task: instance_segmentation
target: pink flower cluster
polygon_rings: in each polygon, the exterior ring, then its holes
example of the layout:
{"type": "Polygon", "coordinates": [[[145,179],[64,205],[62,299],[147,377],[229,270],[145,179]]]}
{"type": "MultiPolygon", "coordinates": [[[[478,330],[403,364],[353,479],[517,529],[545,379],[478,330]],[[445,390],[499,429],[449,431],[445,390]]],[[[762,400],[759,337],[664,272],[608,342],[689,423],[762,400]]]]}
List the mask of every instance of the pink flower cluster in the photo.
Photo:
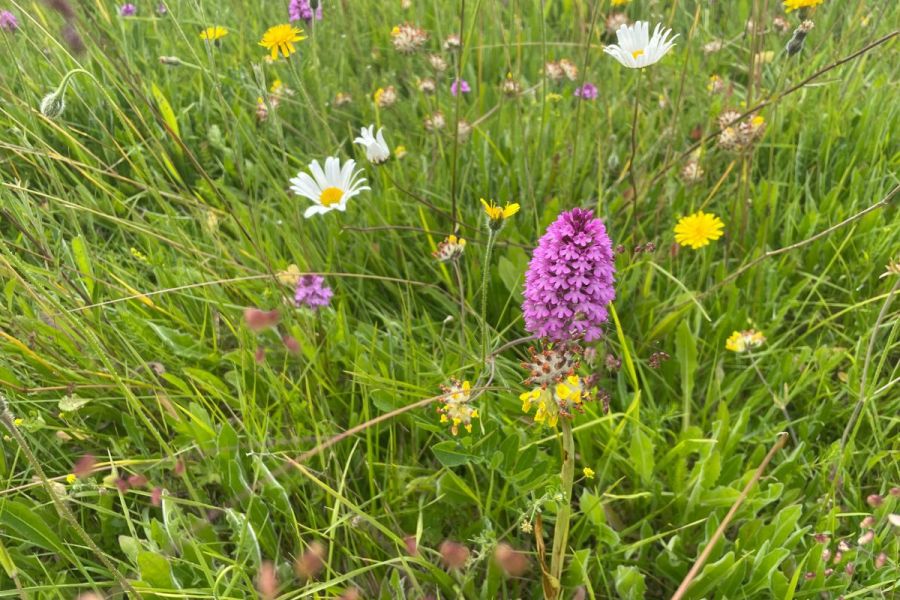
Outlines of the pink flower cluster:
{"type": "Polygon", "coordinates": [[[589,342],[602,336],[601,326],[608,318],[607,305],[615,298],[614,281],[615,268],[612,245],[603,223],[589,210],[577,208],[561,214],[548,228],[535,250],[526,275],[523,308],[526,331],[555,342],[579,339],[589,342]]]}

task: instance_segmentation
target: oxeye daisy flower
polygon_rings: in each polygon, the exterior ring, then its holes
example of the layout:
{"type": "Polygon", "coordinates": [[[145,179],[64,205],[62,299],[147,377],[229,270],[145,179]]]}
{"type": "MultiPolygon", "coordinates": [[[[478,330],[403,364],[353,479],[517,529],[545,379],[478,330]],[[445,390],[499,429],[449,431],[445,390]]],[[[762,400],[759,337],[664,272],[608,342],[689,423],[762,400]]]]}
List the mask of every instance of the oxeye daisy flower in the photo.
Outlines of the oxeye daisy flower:
{"type": "Polygon", "coordinates": [[[219,44],[219,40],[224,37],[229,33],[225,27],[219,26],[213,26],[205,29],[199,34],[200,38],[208,43],[213,41],[217,45],[219,44]]]}
{"type": "Polygon", "coordinates": [[[297,51],[293,43],[306,39],[302,29],[295,27],[290,24],[280,24],[269,28],[263,35],[259,45],[270,51],[270,56],[272,60],[276,60],[280,53],[285,59],[297,51]]]}
{"type": "Polygon", "coordinates": [[[482,198],[481,202],[484,208],[484,211],[488,218],[490,227],[495,230],[499,229],[506,219],[516,214],[520,209],[519,203],[508,203],[503,207],[496,205],[491,201],[489,202],[482,198]]]}
{"type": "Polygon", "coordinates": [[[603,51],[612,56],[625,67],[632,68],[643,68],[657,63],[674,45],[674,41],[678,34],[669,39],[671,29],[662,30],[662,24],[657,24],[652,37],[649,36],[649,23],[645,21],[639,21],[632,25],[622,25],[616,32],[618,44],[613,44],[605,47],[603,51]]]}
{"type": "Polygon", "coordinates": [[[608,319],[607,306],[615,297],[614,282],[615,266],[611,241],[601,220],[594,217],[592,211],[576,208],[561,214],[548,228],[534,252],[526,273],[523,308],[526,331],[555,342],[583,338],[586,342],[595,340],[602,336],[601,325],[608,319]]]}
{"type": "Polygon", "coordinates": [[[311,175],[305,172],[300,172],[296,178],[291,179],[291,190],[297,195],[305,197],[315,203],[304,211],[305,218],[335,210],[345,211],[349,199],[370,188],[365,185],[366,180],[360,176],[361,170],[354,171],[356,164],[354,160],[349,160],[342,166],[339,157],[328,157],[325,161],[324,171],[316,159],[308,166],[311,175]]]}
{"type": "Polygon", "coordinates": [[[724,224],[717,216],[699,211],[691,215],[681,218],[674,228],[675,240],[679,245],[690,247],[695,250],[707,245],[712,241],[719,239],[723,234],[724,224]]]}
{"type": "Polygon", "coordinates": [[[354,143],[362,145],[365,149],[367,159],[372,163],[377,165],[386,162],[390,157],[390,150],[384,139],[382,132],[384,128],[379,128],[377,134],[373,134],[375,125],[361,128],[360,137],[355,138],[354,143]]]}
{"type": "Polygon", "coordinates": [[[816,6],[822,4],[824,0],[784,0],[784,7],[786,12],[791,12],[798,9],[815,7],[816,6]]]}
{"type": "Polygon", "coordinates": [[[0,13],[0,30],[10,32],[14,32],[19,29],[19,24],[14,14],[6,10],[2,10],[0,13]]]}

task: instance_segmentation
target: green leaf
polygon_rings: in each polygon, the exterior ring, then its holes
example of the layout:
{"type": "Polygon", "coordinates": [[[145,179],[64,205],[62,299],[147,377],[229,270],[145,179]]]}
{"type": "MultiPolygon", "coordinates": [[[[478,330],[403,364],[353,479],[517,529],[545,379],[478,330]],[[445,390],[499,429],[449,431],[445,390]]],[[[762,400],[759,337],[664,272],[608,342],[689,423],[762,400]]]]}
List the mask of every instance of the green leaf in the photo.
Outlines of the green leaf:
{"type": "Polygon", "coordinates": [[[466,464],[470,462],[478,462],[481,460],[479,456],[466,452],[458,442],[454,440],[447,440],[432,446],[432,450],[439,462],[446,467],[454,467],[466,464]]]}
{"type": "Polygon", "coordinates": [[[168,560],[165,556],[157,553],[146,551],[142,551],[138,553],[137,559],[138,567],[142,581],[157,589],[171,590],[180,589],[180,585],[175,578],[168,560]]]}
{"type": "Polygon", "coordinates": [[[690,411],[694,381],[694,374],[697,368],[697,350],[695,337],[688,327],[687,321],[683,320],[679,325],[676,335],[676,357],[679,363],[681,376],[683,407],[683,425],[686,429],[690,422],[690,411]]]}
{"type": "Polygon", "coordinates": [[[654,468],[654,446],[650,437],[645,434],[639,425],[634,425],[629,451],[631,462],[636,472],[643,482],[647,483],[651,480],[654,468]]]}
{"type": "Polygon", "coordinates": [[[94,274],[88,250],[85,242],[83,236],[78,236],[72,239],[71,244],[72,250],[76,264],[80,272],[89,296],[93,296],[94,284],[94,274]]]}
{"type": "Polygon", "coordinates": [[[58,407],[61,412],[72,412],[76,411],[90,402],[90,399],[80,398],[74,395],[65,396],[59,400],[58,407]]]}
{"type": "Polygon", "coordinates": [[[118,537],[119,546],[125,556],[134,563],[137,563],[138,556],[141,550],[141,544],[139,540],[133,537],[122,535],[118,537]]]}
{"type": "Polygon", "coordinates": [[[643,574],[634,566],[619,565],[615,573],[615,587],[619,598],[627,600],[643,600],[646,589],[646,586],[643,574]]]}
{"type": "Polygon", "coordinates": [[[69,557],[69,552],[63,545],[57,534],[44,521],[33,507],[14,500],[7,500],[0,503],[0,527],[10,529],[27,542],[49,550],[69,557]]]}
{"type": "MultiPolygon", "coordinates": [[[[155,83],[151,83],[151,91],[157,104],[159,110],[164,121],[176,138],[181,138],[179,128],[174,110],[164,94],[155,83]]],[[[176,144],[175,151],[180,155],[182,151],[180,145],[176,144]]]]}

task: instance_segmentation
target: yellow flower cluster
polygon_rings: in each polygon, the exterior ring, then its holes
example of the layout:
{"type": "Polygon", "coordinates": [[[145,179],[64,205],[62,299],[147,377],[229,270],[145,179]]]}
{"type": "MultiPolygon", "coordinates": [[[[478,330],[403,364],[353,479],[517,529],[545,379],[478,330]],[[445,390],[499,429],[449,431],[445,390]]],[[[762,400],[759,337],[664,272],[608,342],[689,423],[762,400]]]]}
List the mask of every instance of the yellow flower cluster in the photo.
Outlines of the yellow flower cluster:
{"type": "Polygon", "coordinates": [[[464,427],[467,432],[472,433],[472,420],[479,417],[478,410],[470,405],[471,397],[471,384],[467,381],[460,382],[453,379],[450,386],[442,386],[444,394],[440,401],[444,404],[438,408],[441,423],[451,423],[451,432],[454,436],[458,435],[460,424],[464,427]]]}
{"type": "Polygon", "coordinates": [[[586,393],[583,387],[583,383],[578,375],[569,375],[562,381],[552,387],[537,387],[520,395],[523,412],[529,413],[533,405],[536,407],[534,421],[552,427],[556,427],[560,415],[569,417],[574,406],[581,405],[586,393]]]}
{"type": "Polygon", "coordinates": [[[744,352],[750,349],[759,347],[765,342],[766,338],[761,332],[752,329],[740,332],[735,330],[726,341],[726,350],[738,353],[744,352]]]}

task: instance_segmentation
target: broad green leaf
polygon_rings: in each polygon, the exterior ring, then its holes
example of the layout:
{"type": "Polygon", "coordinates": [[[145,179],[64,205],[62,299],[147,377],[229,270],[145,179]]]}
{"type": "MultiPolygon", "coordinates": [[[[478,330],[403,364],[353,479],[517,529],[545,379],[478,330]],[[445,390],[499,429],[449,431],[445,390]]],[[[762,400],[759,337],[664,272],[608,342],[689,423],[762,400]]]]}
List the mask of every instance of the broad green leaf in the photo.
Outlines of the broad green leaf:
{"type": "Polygon", "coordinates": [[[90,399],[80,398],[74,395],[68,395],[61,398],[58,403],[58,407],[61,412],[72,412],[76,411],[90,402],[90,399]]]}
{"type": "Polygon", "coordinates": [[[457,441],[451,440],[446,440],[432,446],[432,450],[439,462],[446,467],[454,467],[473,462],[480,462],[479,456],[466,452],[457,441]]]}
{"type": "Polygon", "coordinates": [[[684,411],[683,416],[683,425],[686,429],[690,422],[690,411],[694,381],[694,376],[697,366],[697,350],[695,337],[688,327],[687,321],[683,320],[678,327],[676,335],[676,356],[680,368],[684,411]]]}
{"type": "MultiPolygon", "coordinates": [[[[166,124],[171,130],[172,134],[180,139],[180,131],[174,110],[164,94],[156,84],[152,82],[151,87],[151,91],[157,104],[158,108],[163,119],[166,124]]],[[[182,151],[180,145],[176,143],[174,148],[179,155],[182,151]]]]}
{"type": "Polygon", "coordinates": [[[644,483],[650,482],[654,468],[654,448],[652,440],[649,436],[645,434],[639,425],[635,424],[633,430],[629,451],[631,463],[638,475],[644,483]]]}
{"type": "Polygon", "coordinates": [[[180,585],[176,579],[173,573],[168,559],[161,554],[147,551],[142,551],[138,553],[137,559],[138,567],[142,581],[157,589],[168,590],[180,589],[180,585]]]}
{"type": "Polygon", "coordinates": [[[13,500],[0,501],[0,527],[11,530],[27,542],[46,549],[69,557],[69,553],[56,533],[40,516],[40,512],[21,502],[13,500]]]}
{"type": "Polygon", "coordinates": [[[615,586],[618,597],[627,600],[642,600],[645,594],[646,586],[643,574],[634,566],[619,565],[616,570],[615,575],[615,586]]]}

